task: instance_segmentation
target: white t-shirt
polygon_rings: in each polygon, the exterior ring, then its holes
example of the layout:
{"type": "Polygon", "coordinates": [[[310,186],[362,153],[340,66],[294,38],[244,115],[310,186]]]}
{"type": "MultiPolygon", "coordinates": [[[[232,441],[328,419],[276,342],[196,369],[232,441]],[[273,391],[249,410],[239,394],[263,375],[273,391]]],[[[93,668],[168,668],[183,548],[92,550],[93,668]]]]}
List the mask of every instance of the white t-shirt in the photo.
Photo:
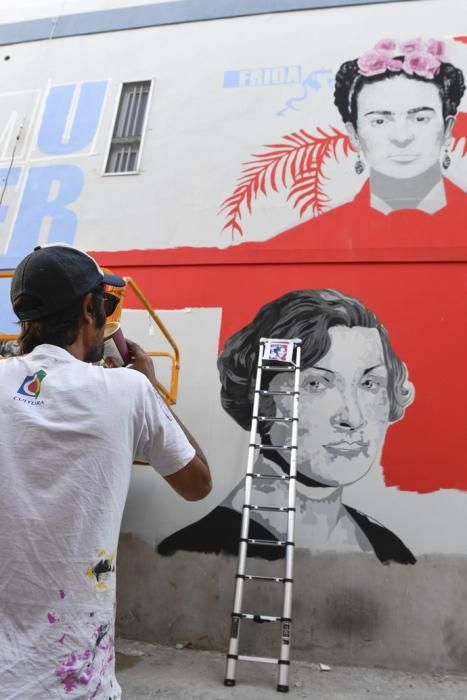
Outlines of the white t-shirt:
{"type": "Polygon", "coordinates": [[[134,457],[150,462],[163,477],[176,472],[192,459],[195,451],[146,377],[132,369],[107,369],[79,361],[65,350],[53,345],[40,345],[29,355],[0,360],[0,700],[52,700],[56,698],[114,700],[122,696],[114,674],[115,568],[119,530],[134,457]]]}

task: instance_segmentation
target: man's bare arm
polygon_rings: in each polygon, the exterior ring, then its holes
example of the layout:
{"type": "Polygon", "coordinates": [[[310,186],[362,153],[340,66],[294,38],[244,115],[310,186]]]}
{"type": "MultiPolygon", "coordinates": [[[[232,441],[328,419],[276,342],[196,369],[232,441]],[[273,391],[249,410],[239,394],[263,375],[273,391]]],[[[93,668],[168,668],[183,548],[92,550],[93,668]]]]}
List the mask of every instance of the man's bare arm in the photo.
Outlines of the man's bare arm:
{"type": "MultiPolygon", "coordinates": [[[[200,500],[208,495],[212,488],[212,484],[210,472],[206,457],[195,439],[174,412],[167,406],[176,421],[195,450],[195,456],[187,465],[172,475],[164,477],[167,482],[176,492],[187,500],[200,500]]],[[[127,341],[130,352],[131,361],[133,368],[145,375],[157,392],[157,385],[153,362],[140,346],[131,341],[127,341]]]]}
{"type": "Polygon", "coordinates": [[[210,492],[212,488],[212,482],[208,465],[195,456],[186,466],[172,475],[163,477],[171,487],[180,495],[187,500],[192,501],[200,500],[206,497],[210,492]]]}

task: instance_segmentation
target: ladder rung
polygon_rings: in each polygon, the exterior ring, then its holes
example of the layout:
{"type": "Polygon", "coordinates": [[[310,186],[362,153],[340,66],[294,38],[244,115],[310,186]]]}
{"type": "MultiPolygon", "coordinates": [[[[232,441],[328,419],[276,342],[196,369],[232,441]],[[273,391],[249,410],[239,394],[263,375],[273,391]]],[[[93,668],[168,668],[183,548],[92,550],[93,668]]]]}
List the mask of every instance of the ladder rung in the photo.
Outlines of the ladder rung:
{"type": "Polygon", "coordinates": [[[285,366],[279,365],[262,365],[258,367],[258,368],[262,370],[273,370],[279,372],[294,372],[298,369],[300,369],[295,365],[289,365],[285,366]]]}
{"type": "Polygon", "coordinates": [[[252,620],[259,623],[266,622],[280,622],[284,619],[279,616],[274,616],[262,615],[246,613],[238,613],[232,615],[238,618],[252,620]]]}
{"type": "Polygon", "coordinates": [[[249,508],[253,510],[259,511],[280,512],[284,512],[295,511],[295,507],[279,506],[268,506],[256,504],[244,504],[243,508],[249,508]]]}
{"type": "Polygon", "coordinates": [[[280,659],[276,659],[268,657],[260,657],[244,655],[239,655],[237,660],[243,661],[247,661],[261,663],[278,664],[280,659]]]}
{"type": "Polygon", "coordinates": [[[275,391],[265,390],[256,390],[254,391],[263,395],[299,395],[299,391],[287,390],[280,391],[280,390],[275,391]]]}
{"type": "Polygon", "coordinates": [[[298,421],[298,418],[288,417],[277,417],[257,416],[253,416],[253,419],[257,418],[256,419],[261,422],[289,422],[298,421]]]}
{"type": "Polygon", "coordinates": [[[301,346],[302,342],[301,338],[296,337],[294,338],[278,338],[262,337],[258,340],[260,345],[264,345],[268,342],[279,343],[283,343],[290,344],[294,346],[301,346]]]}
{"type": "Polygon", "coordinates": [[[287,480],[296,478],[295,476],[283,475],[268,474],[254,473],[247,473],[246,477],[247,476],[258,479],[262,479],[266,480],[270,479],[287,480]]]}
{"type": "Polygon", "coordinates": [[[255,449],[270,450],[286,450],[288,451],[293,449],[297,449],[298,448],[294,445],[271,445],[259,443],[250,443],[249,447],[254,447],[255,449]]]}
{"type": "Polygon", "coordinates": [[[288,544],[292,544],[285,541],[274,540],[258,539],[252,538],[248,538],[245,540],[239,540],[242,541],[246,541],[248,544],[259,545],[275,546],[284,547],[288,544]]]}
{"type": "Polygon", "coordinates": [[[258,575],[246,574],[237,574],[237,578],[242,578],[249,581],[261,581],[270,582],[283,583],[287,582],[292,583],[292,579],[288,579],[283,577],[275,577],[258,575]]]}

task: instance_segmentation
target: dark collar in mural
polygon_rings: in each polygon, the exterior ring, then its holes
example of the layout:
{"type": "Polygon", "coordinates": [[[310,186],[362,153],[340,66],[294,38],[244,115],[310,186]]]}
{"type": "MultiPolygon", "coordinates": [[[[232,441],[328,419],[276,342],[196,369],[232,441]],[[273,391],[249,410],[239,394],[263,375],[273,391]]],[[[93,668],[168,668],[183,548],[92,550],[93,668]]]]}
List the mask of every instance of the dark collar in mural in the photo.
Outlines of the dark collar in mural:
{"type": "MultiPolygon", "coordinates": [[[[166,556],[171,555],[178,551],[192,551],[209,553],[237,555],[241,522],[241,514],[230,508],[220,506],[200,520],[176,532],[161,542],[157,549],[160,554],[166,556]]],[[[343,506],[362,531],[370,543],[378,559],[383,563],[415,564],[416,560],[414,556],[398,537],[385,527],[356,510],[347,506],[343,506]]],[[[253,553],[259,558],[270,560],[276,560],[283,558],[283,548],[269,545],[256,545],[253,553]]],[[[277,540],[262,524],[250,519],[250,538],[265,540],[277,540]]]]}
{"type": "Polygon", "coordinates": [[[412,553],[396,535],[379,523],[351,507],[343,505],[345,509],[364,533],[374,550],[376,556],[382,563],[387,564],[393,562],[401,564],[416,564],[416,559],[412,553]]]}

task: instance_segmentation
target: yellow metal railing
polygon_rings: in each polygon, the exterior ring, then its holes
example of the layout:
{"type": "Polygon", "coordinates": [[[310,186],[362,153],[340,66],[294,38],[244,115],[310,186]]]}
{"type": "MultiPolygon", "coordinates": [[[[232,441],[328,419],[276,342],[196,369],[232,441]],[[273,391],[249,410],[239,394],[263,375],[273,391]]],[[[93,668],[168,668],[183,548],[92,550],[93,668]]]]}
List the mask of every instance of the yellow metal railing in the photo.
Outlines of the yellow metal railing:
{"type": "MultiPolygon", "coordinates": [[[[115,312],[108,320],[120,322],[124,299],[128,288],[132,290],[135,295],[149,313],[151,319],[155,325],[160,331],[172,348],[172,352],[148,351],[147,354],[152,357],[162,357],[170,359],[171,363],[171,369],[170,386],[167,388],[157,380],[157,386],[169,405],[175,404],[178,392],[178,384],[180,365],[180,355],[178,347],[174,339],[136,283],[131,277],[124,277],[126,285],[122,288],[112,287],[111,292],[120,298],[120,302],[115,312]]],[[[111,273],[111,270],[104,268],[104,271],[111,273]]]]}
{"type": "MultiPolygon", "coordinates": [[[[168,388],[157,380],[157,387],[169,405],[174,405],[177,399],[180,364],[180,354],[177,344],[140,289],[131,277],[123,277],[126,284],[124,288],[112,287],[112,293],[119,297],[120,301],[115,312],[108,320],[120,322],[123,305],[127,289],[130,288],[148,312],[152,321],[160,331],[171,347],[172,352],[152,351],[146,353],[152,357],[168,358],[171,362],[171,369],[170,384],[168,388]]],[[[18,334],[4,334],[0,333],[0,341],[5,340],[17,340],[18,334]]],[[[12,278],[15,270],[7,270],[5,271],[0,271],[0,278],[12,278]]]]}

